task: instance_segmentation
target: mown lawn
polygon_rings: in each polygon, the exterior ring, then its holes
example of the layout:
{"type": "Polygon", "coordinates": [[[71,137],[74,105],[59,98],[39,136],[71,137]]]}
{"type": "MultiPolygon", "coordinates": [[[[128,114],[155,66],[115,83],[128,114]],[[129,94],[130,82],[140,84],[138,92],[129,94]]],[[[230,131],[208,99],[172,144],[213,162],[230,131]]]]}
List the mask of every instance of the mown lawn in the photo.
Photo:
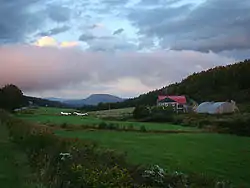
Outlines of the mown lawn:
{"type": "Polygon", "coordinates": [[[6,128],[0,123],[0,187],[3,188],[29,188],[36,187],[35,185],[31,183],[31,173],[25,156],[22,152],[18,150],[17,146],[10,142],[8,138],[8,133],[6,128]]]}
{"type": "Polygon", "coordinates": [[[140,129],[141,126],[146,126],[144,127],[148,130],[197,130],[197,128],[180,126],[167,123],[148,123],[136,122],[116,121],[109,121],[89,116],[88,117],[84,116],[85,117],[75,116],[69,116],[53,115],[47,114],[49,115],[31,114],[20,114],[22,115],[17,115],[17,117],[30,121],[45,124],[51,123],[50,124],[60,125],[64,123],[66,123],[70,125],[97,125],[102,122],[118,124],[120,127],[125,126],[132,126],[136,129],[140,129]]]}
{"type": "Polygon", "coordinates": [[[200,172],[212,177],[216,177],[229,180],[233,182],[237,185],[245,185],[250,188],[250,138],[244,137],[239,137],[230,135],[210,134],[157,134],[137,133],[102,131],[57,131],[56,134],[60,136],[77,138],[90,140],[98,142],[101,146],[127,152],[129,161],[139,164],[156,164],[172,170],[180,170],[186,172],[200,172]]]}

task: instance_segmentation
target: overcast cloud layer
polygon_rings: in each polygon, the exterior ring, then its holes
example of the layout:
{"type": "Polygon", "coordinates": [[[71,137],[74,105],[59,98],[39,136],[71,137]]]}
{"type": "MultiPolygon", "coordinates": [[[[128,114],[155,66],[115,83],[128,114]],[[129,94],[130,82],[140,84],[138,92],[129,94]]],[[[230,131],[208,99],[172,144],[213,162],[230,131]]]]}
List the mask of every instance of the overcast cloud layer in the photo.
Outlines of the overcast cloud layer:
{"type": "Polygon", "coordinates": [[[161,87],[173,82],[179,81],[189,74],[219,65],[226,65],[245,58],[249,58],[250,50],[250,0],[234,0],[90,0],[83,1],[57,0],[19,0],[13,1],[0,0],[0,85],[11,83],[16,84],[23,89],[25,93],[43,97],[56,96],[70,98],[81,98],[93,93],[110,93],[125,97],[129,97],[161,87]]]}

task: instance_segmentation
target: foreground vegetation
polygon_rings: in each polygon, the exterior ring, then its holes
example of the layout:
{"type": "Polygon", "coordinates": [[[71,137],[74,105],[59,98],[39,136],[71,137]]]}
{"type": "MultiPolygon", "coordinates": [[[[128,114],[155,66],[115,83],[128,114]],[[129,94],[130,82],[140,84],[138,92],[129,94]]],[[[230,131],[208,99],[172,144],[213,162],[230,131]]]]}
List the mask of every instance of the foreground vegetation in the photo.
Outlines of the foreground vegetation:
{"type": "Polygon", "coordinates": [[[49,127],[40,125],[36,125],[19,120],[1,111],[0,115],[0,119],[3,124],[8,127],[10,139],[22,149],[27,155],[30,165],[34,171],[36,176],[40,183],[44,186],[56,188],[64,188],[91,187],[100,188],[125,187],[129,188],[144,187],[165,187],[182,188],[187,187],[198,188],[228,187],[228,183],[217,181],[221,178],[212,179],[206,176],[197,173],[193,173],[188,175],[177,171],[165,170],[157,165],[149,168],[141,166],[141,167],[129,164],[124,157],[125,156],[111,150],[98,147],[93,143],[88,141],[66,138],[62,138],[55,136],[49,127]]]}
{"type": "Polygon", "coordinates": [[[13,144],[9,139],[8,135],[8,131],[6,127],[1,124],[1,121],[0,124],[0,187],[3,188],[30,188],[34,187],[35,188],[35,183],[31,174],[31,172],[28,163],[27,158],[23,152],[18,149],[17,145],[13,144]]]}
{"type": "Polygon", "coordinates": [[[128,156],[129,161],[135,164],[158,164],[166,168],[173,170],[177,169],[189,173],[195,172],[204,173],[208,176],[213,177],[218,177],[222,179],[228,179],[237,184],[240,185],[250,186],[250,172],[248,168],[250,165],[250,138],[234,136],[230,135],[210,134],[153,134],[137,133],[98,131],[56,131],[57,135],[73,138],[79,138],[85,140],[92,140],[107,148],[112,148],[117,150],[126,152],[128,156]]]}
{"type": "MultiPolygon", "coordinates": [[[[59,109],[44,108],[35,110],[34,114],[22,114],[17,116],[29,121],[43,123],[49,125],[51,124],[56,131],[56,135],[67,138],[78,138],[84,141],[94,141],[104,149],[111,148],[121,152],[125,152],[130,163],[134,164],[151,165],[157,164],[172,171],[176,170],[184,172],[188,174],[196,173],[203,174],[209,178],[227,179],[238,185],[250,186],[249,178],[250,175],[246,167],[250,165],[250,150],[249,146],[250,138],[230,135],[216,134],[212,133],[208,134],[203,133],[187,134],[176,134],[150,133],[150,130],[199,130],[195,127],[203,125],[202,120],[206,121],[213,119],[217,120],[222,117],[204,115],[178,116],[185,124],[189,123],[191,127],[185,127],[166,123],[136,122],[109,121],[105,120],[107,126],[118,123],[121,127],[125,124],[128,128],[131,124],[136,129],[140,129],[141,126],[145,126],[147,132],[118,132],[106,130],[77,130],[83,125],[98,125],[103,124],[104,121],[95,117],[63,116],[58,116],[59,109]],[[72,125],[71,131],[65,131],[72,125]],[[66,127],[61,126],[66,123],[66,127]]],[[[224,116],[228,118],[229,116],[224,116]]]]}

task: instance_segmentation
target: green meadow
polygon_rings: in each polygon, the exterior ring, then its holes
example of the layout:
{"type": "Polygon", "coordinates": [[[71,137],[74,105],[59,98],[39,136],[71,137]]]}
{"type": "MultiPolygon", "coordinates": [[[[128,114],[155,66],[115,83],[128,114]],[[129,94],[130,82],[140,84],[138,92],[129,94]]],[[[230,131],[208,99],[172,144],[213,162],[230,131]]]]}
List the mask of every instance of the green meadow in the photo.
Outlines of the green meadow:
{"type": "MultiPolygon", "coordinates": [[[[55,131],[56,135],[63,137],[80,138],[78,139],[90,140],[97,143],[102,147],[117,150],[126,153],[128,160],[133,163],[146,165],[157,164],[165,168],[172,170],[179,170],[188,173],[202,173],[207,176],[231,181],[236,185],[245,185],[245,187],[250,187],[250,138],[231,135],[210,133],[181,133],[177,134],[157,133],[144,133],[126,132],[106,130],[78,130],[68,131],[60,129],[55,131]]],[[[137,122],[115,121],[108,121],[98,118],[92,114],[88,117],[70,116],[63,116],[59,115],[61,109],[42,108],[36,110],[31,114],[20,114],[16,116],[25,120],[43,124],[49,123],[59,127],[61,124],[66,123],[70,125],[97,125],[102,122],[111,123],[116,123],[122,126],[127,126],[131,125],[135,128],[139,129],[142,125],[149,130],[199,130],[196,128],[186,127],[164,123],[147,123],[137,122]]],[[[73,111],[68,108],[67,111],[73,111]]]]}

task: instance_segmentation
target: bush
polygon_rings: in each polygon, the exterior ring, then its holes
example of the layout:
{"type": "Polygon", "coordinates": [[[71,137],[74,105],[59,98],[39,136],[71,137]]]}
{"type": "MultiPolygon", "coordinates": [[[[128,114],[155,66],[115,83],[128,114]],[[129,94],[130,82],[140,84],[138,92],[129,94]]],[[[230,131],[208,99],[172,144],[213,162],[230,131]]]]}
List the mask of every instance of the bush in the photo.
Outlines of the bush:
{"type": "Polygon", "coordinates": [[[119,129],[119,126],[118,125],[113,123],[109,123],[107,126],[107,130],[108,129],[112,130],[119,129]]]}
{"type": "Polygon", "coordinates": [[[67,128],[68,126],[68,124],[66,123],[62,123],[60,127],[63,128],[67,128]]]}
{"type": "Polygon", "coordinates": [[[135,108],[133,112],[133,116],[135,119],[139,119],[148,117],[150,115],[150,111],[148,107],[144,106],[139,106],[135,107],[135,108]]]}
{"type": "Polygon", "coordinates": [[[183,122],[183,117],[182,119],[179,115],[175,115],[174,117],[173,115],[172,123],[177,125],[181,125],[183,122]]]}
{"type": "Polygon", "coordinates": [[[172,122],[174,118],[174,111],[172,107],[153,107],[151,110],[151,114],[147,120],[147,121],[164,122],[172,122]]]}
{"type": "Polygon", "coordinates": [[[214,123],[220,131],[220,132],[224,132],[232,134],[234,134],[242,136],[250,136],[250,118],[248,114],[245,114],[233,116],[230,118],[228,118],[220,120],[215,121],[214,123]]]}
{"type": "Polygon", "coordinates": [[[99,129],[107,129],[108,126],[106,122],[101,122],[98,126],[99,129]]]}
{"type": "Polygon", "coordinates": [[[128,128],[128,130],[134,130],[134,126],[133,125],[129,125],[128,128]]]}
{"type": "Polygon", "coordinates": [[[133,187],[134,182],[133,181],[128,170],[129,166],[125,160],[125,156],[122,155],[110,150],[105,150],[98,148],[91,142],[76,140],[78,139],[60,138],[55,136],[48,127],[40,126],[36,126],[19,120],[6,118],[8,119],[2,121],[9,127],[10,137],[26,151],[31,167],[34,169],[40,182],[49,187],[58,188],[63,187],[67,188],[82,187],[133,187]]]}
{"type": "Polygon", "coordinates": [[[140,126],[140,131],[142,132],[146,132],[147,131],[145,126],[140,126]]]}

